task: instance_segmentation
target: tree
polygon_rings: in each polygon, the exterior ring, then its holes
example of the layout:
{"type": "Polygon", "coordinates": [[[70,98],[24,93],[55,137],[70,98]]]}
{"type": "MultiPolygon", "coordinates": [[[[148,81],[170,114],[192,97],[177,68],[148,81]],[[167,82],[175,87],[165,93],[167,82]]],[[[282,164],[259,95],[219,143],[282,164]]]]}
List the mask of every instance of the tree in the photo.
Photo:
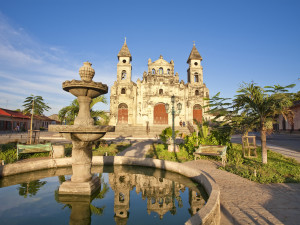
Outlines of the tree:
{"type": "Polygon", "coordinates": [[[20,196],[24,196],[24,198],[28,198],[26,197],[29,196],[31,197],[37,194],[37,193],[40,189],[43,186],[47,183],[46,181],[34,180],[36,181],[32,181],[25,183],[20,184],[20,185],[17,189],[19,190],[19,194],[20,196]]]}
{"type": "Polygon", "coordinates": [[[284,87],[277,85],[271,86],[267,86],[263,88],[253,83],[244,83],[237,92],[238,93],[233,101],[235,109],[250,115],[255,116],[259,123],[259,128],[261,135],[262,157],[262,163],[265,164],[267,163],[267,157],[266,138],[267,128],[266,124],[269,119],[273,119],[276,115],[281,114],[285,117],[291,112],[289,108],[292,104],[291,98],[288,97],[285,93],[287,88],[294,87],[291,85],[284,87]]]}
{"type": "MultiPolygon", "coordinates": [[[[63,108],[59,111],[59,117],[62,123],[65,120],[67,124],[74,124],[74,121],[79,111],[79,104],[77,100],[78,99],[76,99],[72,101],[71,105],[67,106],[63,108]]],[[[106,99],[105,96],[99,96],[93,99],[92,100],[90,106],[91,110],[90,110],[92,119],[93,118],[100,117],[104,120],[104,123],[108,123],[109,118],[105,113],[104,111],[98,110],[93,110],[92,108],[95,104],[100,103],[108,104],[106,99]]],[[[97,121],[96,121],[96,123],[102,123],[97,121]]]]}
{"type": "Polygon", "coordinates": [[[218,145],[226,145],[230,148],[232,147],[231,140],[231,136],[233,132],[234,128],[233,118],[236,116],[236,112],[237,111],[233,110],[232,103],[230,98],[226,98],[220,97],[220,92],[216,94],[216,95],[209,99],[205,99],[208,104],[203,107],[209,109],[205,112],[210,115],[211,119],[210,122],[206,121],[206,126],[210,124],[210,131],[211,135],[209,136],[208,140],[212,143],[216,141],[218,145]]]}
{"type": "Polygon", "coordinates": [[[33,114],[38,115],[43,115],[44,111],[49,111],[47,110],[51,109],[44,101],[43,97],[39,96],[36,96],[32,95],[28,97],[27,97],[23,103],[24,111],[25,114],[30,113],[28,114],[32,113],[32,108],[34,109],[33,114]]]}

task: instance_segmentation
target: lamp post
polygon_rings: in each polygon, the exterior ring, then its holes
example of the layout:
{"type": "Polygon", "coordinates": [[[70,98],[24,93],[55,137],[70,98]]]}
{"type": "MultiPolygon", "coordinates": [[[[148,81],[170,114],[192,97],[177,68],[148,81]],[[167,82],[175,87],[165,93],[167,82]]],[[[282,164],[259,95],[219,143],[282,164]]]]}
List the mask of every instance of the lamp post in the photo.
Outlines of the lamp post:
{"type": "MultiPolygon", "coordinates": [[[[175,113],[176,115],[175,106],[175,96],[173,96],[175,95],[171,96],[172,110],[171,112],[172,116],[172,143],[171,143],[173,146],[173,150],[175,153],[175,113]]],[[[179,115],[182,109],[182,104],[180,103],[177,104],[178,113],[179,115]]],[[[165,105],[166,109],[167,114],[169,110],[169,105],[168,103],[165,105]]]]}

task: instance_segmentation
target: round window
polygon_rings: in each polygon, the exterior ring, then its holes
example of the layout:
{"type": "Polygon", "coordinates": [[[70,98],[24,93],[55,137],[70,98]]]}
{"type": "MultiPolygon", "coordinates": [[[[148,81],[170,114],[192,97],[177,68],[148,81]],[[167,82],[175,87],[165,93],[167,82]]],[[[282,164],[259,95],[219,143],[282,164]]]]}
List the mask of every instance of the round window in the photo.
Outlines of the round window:
{"type": "Polygon", "coordinates": [[[196,62],[193,64],[196,66],[199,64],[196,62]]]}
{"type": "Polygon", "coordinates": [[[124,58],[123,63],[126,63],[126,60],[124,58]]]}

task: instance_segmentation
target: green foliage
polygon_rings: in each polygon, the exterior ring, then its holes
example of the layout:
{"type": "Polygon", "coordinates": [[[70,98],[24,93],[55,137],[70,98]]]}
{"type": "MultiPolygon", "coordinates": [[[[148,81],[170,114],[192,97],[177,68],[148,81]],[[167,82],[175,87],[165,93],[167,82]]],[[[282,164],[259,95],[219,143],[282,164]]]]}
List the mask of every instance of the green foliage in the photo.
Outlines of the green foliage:
{"type": "Polygon", "coordinates": [[[227,151],[227,157],[228,161],[225,168],[220,168],[248,179],[254,181],[261,183],[300,183],[300,164],[293,159],[285,157],[279,153],[268,151],[268,164],[261,164],[261,155],[258,153],[261,153],[261,148],[257,149],[258,154],[258,158],[243,158],[242,153],[242,148],[240,144],[233,144],[233,148],[227,151]]]}
{"type": "Polygon", "coordinates": [[[193,160],[193,157],[189,155],[187,151],[185,150],[183,145],[180,145],[180,151],[175,153],[173,152],[168,152],[168,145],[162,144],[153,144],[146,154],[146,158],[151,158],[165,160],[171,161],[182,162],[193,160]]]}
{"type": "MultiPolygon", "coordinates": [[[[59,111],[58,115],[61,122],[66,121],[66,123],[71,125],[74,124],[74,121],[78,114],[79,110],[79,104],[77,100],[78,99],[74,99],[70,105],[63,108],[59,111]]],[[[91,117],[94,118],[99,117],[103,119],[102,121],[96,121],[95,123],[98,125],[105,125],[109,122],[109,118],[105,112],[100,110],[93,110],[92,108],[95,104],[100,103],[108,104],[106,99],[105,96],[99,96],[95,98],[93,98],[91,103],[90,105],[91,111],[90,109],[91,115],[91,117]]]]}
{"type": "MultiPolygon", "coordinates": [[[[1,144],[0,147],[0,159],[3,160],[4,160],[5,164],[13,163],[18,161],[17,158],[17,143],[13,142],[11,143],[5,144],[1,144]]],[[[42,153],[33,153],[19,154],[19,160],[22,159],[34,158],[45,157],[49,157],[49,152],[44,152],[42,153]]]]}
{"type": "Polygon", "coordinates": [[[1,144],[0,147],[0,159],[3,160],[4,160],[5,164],[12,163],[17,161],[16,144],[17,143],[9,143],[7,144],[1,144]]]}
{"type": "Polygon", "coordinates": [[[263,157],[262,162],[267,164],[266,143],[265,138],[267,128],[265,123],[276,117],[277,115],[282,114],[286,118],[291,115],[291,111],[289,107],[292,105],[292,102],[285,92],[287,92],[287,88],[293,87],[295,85],[289,85],[284,87],[279,85],[270,86],[266,86],[265,88],[259,86],[254,83],[244,83],[237,92],[238,94],[233,101],[233,107],[238,111],[243,112],[250,115],[255,118],[259,122],[260,126],[259,128],[261,133],[262,149],[263,147],[262,153],[263,157]]]}
{"type": "Polygon", "coordinates": [[[32,113],[32,106],[34,109],[33,114],[38,115],[43,115],[44,111],[49,111],[47,110],[51,109],[44,101],[44,99],[40,96],[36,96],[32,95],[28,97],[25,100],[23,105],[24,109],[24,113],[32,113]]]}
{"type": "Polygon", "coordinates": [[[60,110],[58,114],[59,118],[61,121],[62,123],[65,119],[66,124],[70,124],[70,125],[74,124],[74,121],[77,115],[78,115],[79,109],[79,104],[77,100],[78,99],[76,99],[72,101],[71,105],[65,107],[60,110]]]}
{"type": "Polygon", "coordinates": [[[0,153],[0,159],[3,160],[4,160],[5,164],[16,162],[17,160],[16,150],[14,149],[8,149],[10,150],[2,151],[0,153]]]}
{"type": "Polygon", "coordinates": [[[101,145],[97,148],[93,150],[93,156],[105,156],[107,153],[107,156],[114,156],[118,154],[120,152],[131,146],[131,144],[125,143],[111,143],[113,144],[102,146],[101,145]]]}
{"type": "Polygon", "coordinates": [[[185,152],[186,150],[188,154],[191,158],[192,157],[195,150],[195,148],[199,146],[199,139],[200,139],[198,135],[197,136],[196,132],[193,132],[192,134],[185,136],[184,141],[184,146],[185,152]]]}
{"type": "MultiPolygon", "coordinates": [[[[165,128],[159,136],[161,140],[164,144],[166,144],[170,143],[170,141],[172,137],[172,128],[170,127],[166,127],[168,128],[165,128]]],[[[178,135],[179,131],[175,131],[175,138],[178,135]]]]}
{"type": "Polygon", "coordinates": [[[208,137],[209,133],[209,127],[206,125],[201,125],[203,126],[198,126],[199,132],[198,134],[199,138],[204,140],[208,137]]]}
{"type": "MultiPolygon", "coordinates": [[[[188,153],[190,157],[192,157],[195,150],[200,145],[219,145],[219,141],[217,140],[218,136],[217,137],[213,134],[209,134],[209,129],[207,125],[201,124],[199,122],[195,121],[198,127],[199,132],[198,133],[194,132],[184,138],[184,148],[188,153]]],[[[214,134],[218,134],[217,130],[214,134]]]]}
{"type": "Polygon", "coordinates": [[[213,128],[211,132],[213,137],[215,141],[214,144],[219,145],[228,146],[226,147],[230,148],[232,147],[231,138],[232,133],[233,129],[232,126],[225,124],[225,125],[213,128]]]}

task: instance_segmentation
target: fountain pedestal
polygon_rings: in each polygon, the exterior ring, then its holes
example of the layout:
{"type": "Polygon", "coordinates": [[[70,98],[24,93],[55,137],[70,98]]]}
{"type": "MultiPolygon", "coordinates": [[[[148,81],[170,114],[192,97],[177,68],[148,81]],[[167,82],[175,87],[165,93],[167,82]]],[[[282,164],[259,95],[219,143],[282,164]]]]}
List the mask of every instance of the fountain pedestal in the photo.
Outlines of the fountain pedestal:
{"type": "Polygon", "coordinates": [[[98,140],[104,136],[106,132],[113,132],[115,127],[111,126],[95,126],[94,121],[90,114],[90,104],[92,99],[108,92],[108,86],[101,83],[92,81],[92,79],[95,73],[89,62],[85,62],[83,67],[80,68],[79,73],[81,77],[81,80],[64,81],[63,85],[63,89],[77,97],[79,105],[79,111],[73,125],[49,125],[49,131],[53,131],[60,132],[66,139],[71,140],[73,145],[72,152],[72,168],[73,174],[70,181],[67,181],[62,184],[59,189],[59,194],[84,195],[90,195],[100,187],[100,181],[98,177],[93,177],[91,173],[92,159],[92,142],[98,140]]]}
{"type": "Polygon", "coordinates": [[[89,142],[76,141],[72,141],[73,145],[72,152],[72,168],[73,174],[70,181],[64,182],[59,188],[59,194],[68,194],[85,195],[89,195],[93,194],[95,190],[97,190],[100,186],[100,181],[99,177],[92,176],[91,172],[92,160],[92,144],[89,142]]]}

